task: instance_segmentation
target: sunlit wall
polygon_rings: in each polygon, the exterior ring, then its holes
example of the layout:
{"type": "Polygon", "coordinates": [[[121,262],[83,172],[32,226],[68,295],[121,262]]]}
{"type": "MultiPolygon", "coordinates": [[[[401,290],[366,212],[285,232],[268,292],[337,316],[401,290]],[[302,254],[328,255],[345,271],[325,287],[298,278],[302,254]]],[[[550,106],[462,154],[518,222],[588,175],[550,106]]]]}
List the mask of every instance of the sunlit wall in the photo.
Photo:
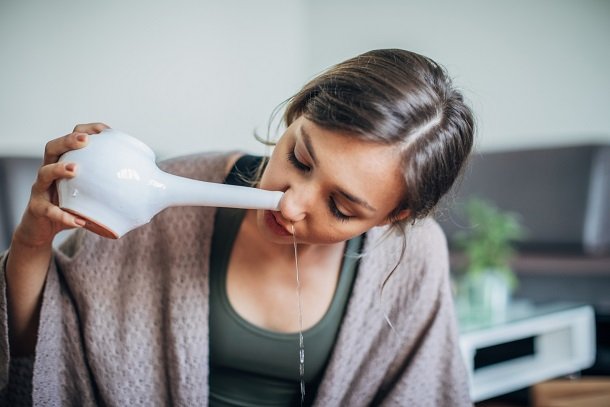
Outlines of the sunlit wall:
{"type": "Polygon", "coordinates": [[[610,143],[610,0],[564,0],[512,1],[462,0],[458,1],[336,0],[312,0],[308,2],[307,40],[310,47],[309,70],[314,72],[335,61],[372,48],[398,47],[410,49],[431,57],[444,65],[471,102],[477,114],[479,126],[479,147],[484,150],[508,149],[531,146],[604,142],[610,143]]]}
{"type": "Polygon", "coordinates": [[[214,1],[168,1],[138,0],[86,1],[0,0],[0,153],[41,154],[46,140],[69,132],[76,123],[102,121],[144,140],[163,157],[203,150],[244,149],[260,153],[265,151],[252,135],[256,128],[263,136],[271,110],[300,86],[304,73],[305,52],[302,3],[298,1],[270,0],[255,2],[240,0],[214,1]]]}
{"type": "Polygon", "coordinates": [[[264,135],[270,111],[316,73],[334,63],[371,48],[402,47],[428,55],[445,65],[476,111],[479,128],[479,148],[487,150],[534,146],[610,141],[610,2],[602,0],[477,1],[309,0],[148,1],[4,0],[0,2],[0,154],[39,155],[48,139],[67,133],[78,122],[103,121],[143,139],[163,157],[203,150],[242,149],[261,154],[265,150],[251,137],[254,130],[264,135]]]}

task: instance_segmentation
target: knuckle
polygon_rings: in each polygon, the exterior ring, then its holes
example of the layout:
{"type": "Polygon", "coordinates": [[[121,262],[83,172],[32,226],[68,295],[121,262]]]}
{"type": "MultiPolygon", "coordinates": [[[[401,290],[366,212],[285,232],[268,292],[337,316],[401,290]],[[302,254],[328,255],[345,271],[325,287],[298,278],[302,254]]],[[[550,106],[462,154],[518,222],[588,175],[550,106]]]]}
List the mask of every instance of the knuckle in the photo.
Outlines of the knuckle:
{"type": "Polygon", "coordinates": [[[45,145],[44,154],[46,155],[44,156],[49,155],[49,153],[51,149],[52,145],[52,141],[48,141],[45,145]]]}
{"type": "Polygon", "coordinates": [[[32,202],[30,202],[27,206],[25,210],[25,214],[31,217],[36,217],[37,215],[36,208],[32,202]]]}
{"type": "Polygon", "coordinates": [[[70,133],[63,137],[63,143],[68,146],[72,144],[76,140],[76,136],[78,132],[75,131],[75,132],[70,133]]]}
{"type": "Polygon", "coordinates": [[[44,216],[48,218],[52,216],[53,211],[53,207],[50,205],[48,205],[43,208],[42,213],[44,216]]]}
{"type": "Polygon", "coordinates": [[[66,212],[62,212],[61,217],[61,222],[65,224],[65,225],[69,225],[72,226],[72,217],[67,213],[66,212]]]}
{"type": "Polygon", "coordinates": [[[62,175],[64,171],[64,169],[63,165],[57,163],[53,165],[52,170],[52,174],[54,178],[55,178],[62,175]]]}
{"type": "Polygon", "coordinates": [[[45,174],[46,171],[44,166],[42,166],[38,169],[37,174],[37,181],[39,181],[44,180],[45,174]]]}
{"type": "Polygon", "coordinates": [[[93,134],[98,133],[109,127],[105,124],[100,122],[93,122],[95,123],[78,124],[75,126],[73,132],[78,132],[82,133],[93,134]]]}
{"type": "Polygon", "coordinates": [[[44,167],[40,167],[37,173],[31,188],[32,193],[36,193],[40,191],[45,183],[45,172],[44,167]]]}

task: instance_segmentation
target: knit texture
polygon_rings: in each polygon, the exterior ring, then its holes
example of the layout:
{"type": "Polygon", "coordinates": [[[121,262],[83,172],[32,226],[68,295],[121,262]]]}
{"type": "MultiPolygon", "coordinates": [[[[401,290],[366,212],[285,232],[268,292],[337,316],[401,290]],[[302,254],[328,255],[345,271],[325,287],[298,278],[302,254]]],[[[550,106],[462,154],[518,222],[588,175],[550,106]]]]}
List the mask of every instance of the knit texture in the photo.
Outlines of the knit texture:
{"type": "MultiPolygon", "coordinates": [[[[149,223],[118,240],[108,240],[83,230],[77,231],[55,254],[46,280],[34,363],[9,359],[5,278],[0,280],[0,402],[55,406],[148,406],[153,405],[206,406],[208,396],[208,278],[210,247],[215,209],[203,207],[167,208],[149,223]]],[[[409,405],[418,406],[469,406],[467,374],[461,357],[449,284],[447,249],[443,233],[433,220],[428,219],[408,228],[405,255],[380,296],[379,287],[383,277],[398,263],[403,237],[385,233],[387,228],[375,228],[367,233],[363,257],[338,337],[315,400],[317,406],[409,405]],[[386,315],[392,323],[393,330],[384,319],[386,315]]],[[[219,183],[224,179],[229,154],[212,154],[183,157],[164,163],[163,170],[191,178],[219,183]]],[[[0,272],[5,273],[6,253],[0,260],[0,272]]]]}

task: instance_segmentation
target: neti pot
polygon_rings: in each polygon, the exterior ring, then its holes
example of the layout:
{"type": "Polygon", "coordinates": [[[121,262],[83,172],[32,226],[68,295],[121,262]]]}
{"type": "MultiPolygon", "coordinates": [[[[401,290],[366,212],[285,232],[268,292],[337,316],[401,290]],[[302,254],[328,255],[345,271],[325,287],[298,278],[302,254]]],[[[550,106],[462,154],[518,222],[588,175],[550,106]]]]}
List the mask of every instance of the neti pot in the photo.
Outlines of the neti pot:
{"type": "Polygon", "coordinates": [[[279,191],[269,191],[253,188],[207,182],[191,179],[170,174],[159,169],[156,163],[155,153],[149,147],[139,140],[118,130],[106,129],[99,134],[89,137],[89,144],[81,149],[69,151],[60,157],[60,162],[74,162],[77,166],[76,175],[70,179],[62,179],[57,184],[60,208],[77,215],[87,220],[86,228],[104,237],[117,239],[132,230],[149,222],[158,213],[166,208],[174,206],[206,206],[251,209],[277,210],[283,193],[279,191]]]}

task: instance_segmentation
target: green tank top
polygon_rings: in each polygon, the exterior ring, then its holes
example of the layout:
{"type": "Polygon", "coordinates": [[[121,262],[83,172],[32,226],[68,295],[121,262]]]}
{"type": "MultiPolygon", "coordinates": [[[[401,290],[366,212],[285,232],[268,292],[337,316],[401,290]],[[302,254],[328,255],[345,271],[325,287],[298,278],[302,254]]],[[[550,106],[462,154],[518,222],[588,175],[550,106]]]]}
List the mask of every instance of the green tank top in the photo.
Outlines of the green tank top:
{"type": "MultiPolygon", "coordinates": [[[[245,214],[245,210],[220,208],[216,215],[210,266],[210,311],[209,320],[210,342],[210,375],[209,379],[210,393],[209,400],[210,406],[283,406],[300,405],[299,344],[298,333],[278,333],[255,326],[238,315],[229,302],[226,289],[226,273],[235,237],[245,214]]],[[[306,400],[306,406],[311,403],[329,357],[346,307],[357,270],[357,255],[361,249],[362,236],[348,241],[335,294],[326,313],[318,323],[304,332],[306,400]]]]}

